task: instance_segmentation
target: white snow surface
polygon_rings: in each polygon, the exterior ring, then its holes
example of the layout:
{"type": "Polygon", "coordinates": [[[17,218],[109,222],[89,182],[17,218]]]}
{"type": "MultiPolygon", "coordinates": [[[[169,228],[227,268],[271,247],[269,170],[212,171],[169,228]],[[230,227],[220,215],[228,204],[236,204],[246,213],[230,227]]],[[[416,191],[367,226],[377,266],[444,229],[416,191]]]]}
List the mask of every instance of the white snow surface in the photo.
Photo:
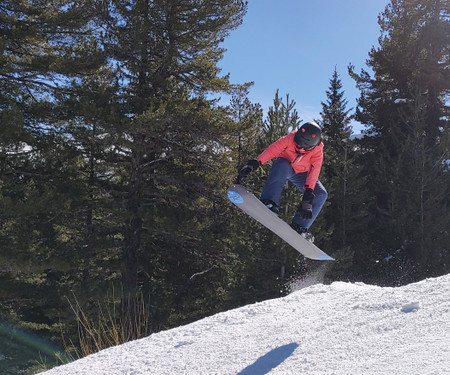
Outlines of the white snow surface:
{"type": "Polygon", "coordinates": [[[63,366],[47,371],[45,375],[125,375],[153,374],[158,375],[202,374],[213,375],[237,374],[242,375],[283,374],[340,374],[351,375],[356,374],[435,375],[450,374],[450,274],[397,288],[378,287],[359,283],[334,282],[330,285],[316,284],[292,293],[286,297],[265,301],[214,315],[187,325],[154,334],[146,338],[110,348],[63,366]]]}

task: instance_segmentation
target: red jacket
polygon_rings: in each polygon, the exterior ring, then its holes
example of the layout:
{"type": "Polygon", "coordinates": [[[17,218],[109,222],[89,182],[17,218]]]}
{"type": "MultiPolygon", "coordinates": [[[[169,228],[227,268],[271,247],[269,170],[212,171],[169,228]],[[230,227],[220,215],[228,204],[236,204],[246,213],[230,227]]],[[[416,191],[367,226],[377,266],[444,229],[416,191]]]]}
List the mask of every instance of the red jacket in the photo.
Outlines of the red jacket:
{"type": "Polygon", "coordinates": [[[289,134],[279,139],[266,148],[256,159],[263,164],[275,157],[287,159],[296,173],[302,173],[307,172],[307,175],[305,188],[310,188],[314,189],[319,176],[323,160],[323,148],[324,146],[322,142],[313,149],[300,154],[298,152],[294,138],[296,131],[294,131],[289,134]]]}

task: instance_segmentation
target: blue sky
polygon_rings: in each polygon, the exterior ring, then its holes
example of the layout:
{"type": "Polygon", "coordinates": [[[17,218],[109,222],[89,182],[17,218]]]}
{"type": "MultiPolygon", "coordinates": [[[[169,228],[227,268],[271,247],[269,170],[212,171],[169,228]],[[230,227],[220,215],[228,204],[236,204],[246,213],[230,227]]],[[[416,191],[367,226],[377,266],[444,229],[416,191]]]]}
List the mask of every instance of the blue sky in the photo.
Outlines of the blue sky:
{"type": "MultiPolygon", "coordinates": [[[[229,73],[233,83],[255,82],[250,91],[249,97],[252,102],[261,104],[265,113],[272,104],[277,88],[284,99],[287,93],[296,103],[296,108],[304,122],[320,118],[321,102],[326,100],[326,94],[335,66],[340,77],[348,104],[347,109],[356,108],[356,98],[360,97],[354,82],[348,75],[347,66],[351,63],[358,73],[362,68],[368,70],[366,63],[371,48],[378,45],[378,39],[381,33],[377,20],[379,15],[385,8],[390,0],[249,0],[248,11],[241,26],[232,32],[222,45],[227,50],[219,64],[223,74],[229,73]]],[[[354,133],[359,133],[362,127],[358,123],[352,122],[354,133]]]]}

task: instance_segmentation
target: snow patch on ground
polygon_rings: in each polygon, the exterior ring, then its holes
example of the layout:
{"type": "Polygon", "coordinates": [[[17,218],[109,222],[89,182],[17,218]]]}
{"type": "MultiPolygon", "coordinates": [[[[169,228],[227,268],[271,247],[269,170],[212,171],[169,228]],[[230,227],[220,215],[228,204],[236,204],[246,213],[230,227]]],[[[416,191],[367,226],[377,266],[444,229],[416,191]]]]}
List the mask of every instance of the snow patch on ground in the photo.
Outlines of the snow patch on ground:
{"type": "Polygon", "coordinates": [[[330,285],[317,284],[302,288],[285,297],[253,304],[237,309],[217,314],[188,325],[154,334],[146,338],[108,349],[69,364],[47,371],[45,375],[139,375],[143,374],[168,375],[213,375],[307,374],[311,375],[386,374],[407,375],[448,374],[450,367],[450,275],[396,288],[386,288],[358,283],[336,282],[330,285]]]}

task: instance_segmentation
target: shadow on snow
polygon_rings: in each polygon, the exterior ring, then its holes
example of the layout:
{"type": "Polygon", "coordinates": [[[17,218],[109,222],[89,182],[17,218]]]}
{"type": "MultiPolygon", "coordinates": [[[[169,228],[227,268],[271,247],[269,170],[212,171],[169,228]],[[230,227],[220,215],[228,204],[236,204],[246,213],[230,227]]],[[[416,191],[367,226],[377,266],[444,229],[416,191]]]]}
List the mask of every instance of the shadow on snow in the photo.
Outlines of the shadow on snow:
{"type": "Polygon", "coordinates": [[[236,375],[262,375],[266,374],[279,365],[284,361],[290,356],[292,355],[295,350],[299,345],[296,343],[292,343],[290,344],[284,345],[272,350],[263,356],[258,359],[252,364],[241,371],[236,375]]]}

